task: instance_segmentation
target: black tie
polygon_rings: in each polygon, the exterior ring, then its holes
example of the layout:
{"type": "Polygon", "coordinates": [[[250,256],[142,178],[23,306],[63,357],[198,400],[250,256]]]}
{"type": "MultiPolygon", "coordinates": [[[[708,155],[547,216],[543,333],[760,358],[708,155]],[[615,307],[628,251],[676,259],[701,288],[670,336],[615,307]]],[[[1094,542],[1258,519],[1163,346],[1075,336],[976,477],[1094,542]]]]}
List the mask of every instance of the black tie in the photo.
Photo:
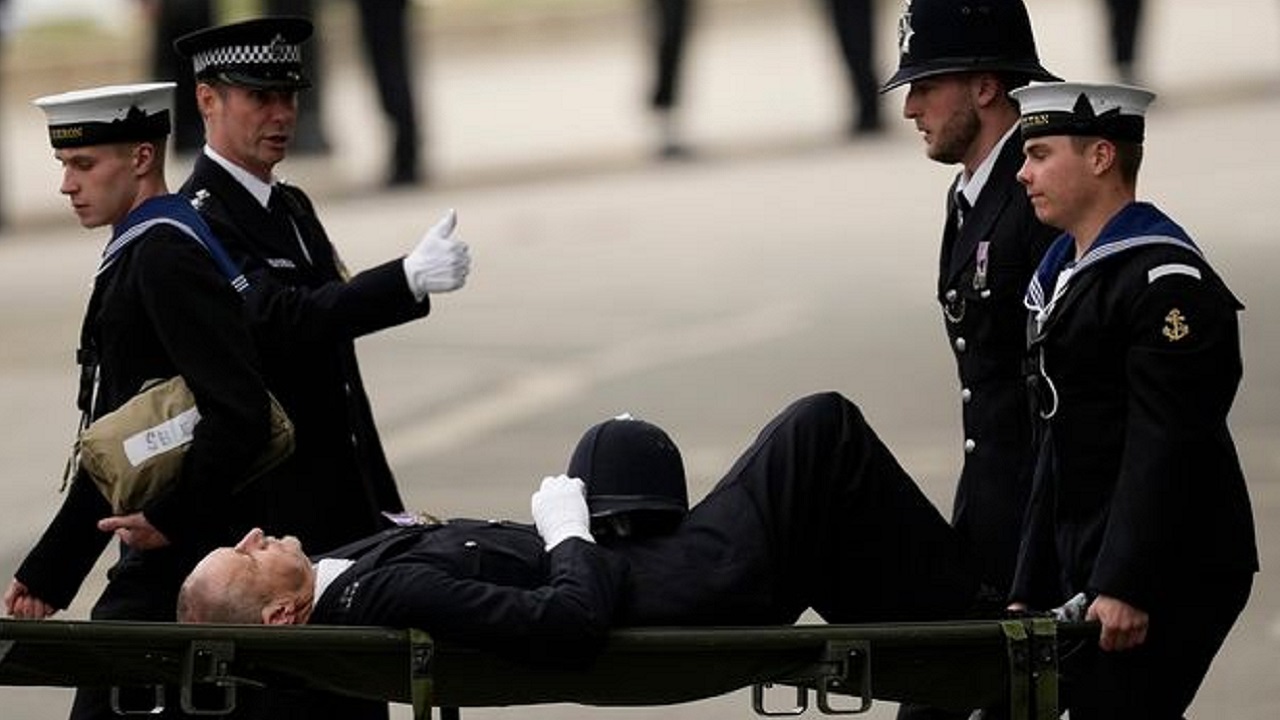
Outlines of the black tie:
{"type": "Polygon", "coordinates": [[[287,208],[287,202],[283,196],[283,192],[279,188],[273,187],[270,193],[267,208],[271,216],[281,228],[287,228],[290,235],[294,232],[290,213],[287,208]]]}
{"type": "Polygon", "coordinates": [[[955,219],[957,232],[961,229],[967,215],[972,208],[971,204],[968,200],[965,194],[961,191],[956,191],[955,196],[956,219],[955,219]]]}
{"type": "Polygon", "coordinates": [[[291,206],[291,202],[278,186],[273,186],[268,201],[268,210],[284,237],[294,239],[297,243],[302,254],[307,261],[311,263],[311,256],[302,237],[300,225],[295,221],[291,206]]]}

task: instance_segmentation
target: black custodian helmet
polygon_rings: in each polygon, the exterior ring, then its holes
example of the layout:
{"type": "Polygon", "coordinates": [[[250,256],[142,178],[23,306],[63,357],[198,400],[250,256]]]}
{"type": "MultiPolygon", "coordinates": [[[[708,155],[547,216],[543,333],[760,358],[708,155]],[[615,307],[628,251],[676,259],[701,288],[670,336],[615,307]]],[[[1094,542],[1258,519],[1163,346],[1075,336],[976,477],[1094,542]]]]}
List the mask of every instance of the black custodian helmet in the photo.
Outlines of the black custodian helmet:
{"type": "Polygon", "coordinates": [[[884,92],[919,79],[942,74],[979,71],[1004,73],[1024,80],[1055,81],[1061,80],[1040,65],[1028,12],[1022,0],[910,0],[904,9],[898,25],[900,59],[898,70],[880,89],[884,92]]]}
{"type": "Polygon", "coordinates": [[[653,424],[624,415],[601,422],[588,429],[574,450],[568,468],[568,474],[583,480],[595,533],[598,520],[623,516],[644,520],[648,527],[674,527],[688,512],[688,499],[684,467],[679,449],[665,431],[653,424]]]}

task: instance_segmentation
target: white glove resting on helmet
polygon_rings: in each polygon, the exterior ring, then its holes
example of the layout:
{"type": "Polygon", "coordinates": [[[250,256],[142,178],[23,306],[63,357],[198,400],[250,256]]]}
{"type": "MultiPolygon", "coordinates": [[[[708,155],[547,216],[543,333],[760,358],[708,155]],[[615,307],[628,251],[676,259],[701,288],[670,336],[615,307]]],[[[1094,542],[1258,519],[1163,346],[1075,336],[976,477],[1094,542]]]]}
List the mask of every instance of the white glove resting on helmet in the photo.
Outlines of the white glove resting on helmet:
{"type": "Polygon", "coordinates": [[[589,510],[586,502],[585,485],[580,479],[562,475],[544,477],[539,490],[534,493],[531,500],[531,510],[539,534],[545,542],[546,549],[550,550],[566,539],[575,537],[594,543],[590,530],[589,510]]]}

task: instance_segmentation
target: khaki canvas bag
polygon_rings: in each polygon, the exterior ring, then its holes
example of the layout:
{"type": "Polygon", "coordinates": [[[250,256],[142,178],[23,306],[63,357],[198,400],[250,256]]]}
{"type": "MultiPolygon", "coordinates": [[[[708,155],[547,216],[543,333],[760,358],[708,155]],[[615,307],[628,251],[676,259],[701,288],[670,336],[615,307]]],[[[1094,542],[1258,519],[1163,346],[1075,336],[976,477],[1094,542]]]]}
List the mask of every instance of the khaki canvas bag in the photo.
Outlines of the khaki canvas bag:
{"type": "MultiPolygon", "coordinates": [[[[84,417],[64,479],[64,486],[76,465],[85,470],[119,515],[136,512],[180,476],[183,459],[200,418],[193,394],[181,376],[147,381],[136,395],[119,407],[87,424],[87,418],[91,416],[97,368],[94,352],[86,352],[83,344],[78,356],[82,365],[80,406],[84,417]]],[[[125,248],[158,222],[174,226],[201,244],[233,287],[243,295],[250,285],[189,201],[176,195],[152,198],[133,212],[105,252],[100,274],[125,248]]],[[[274,396],[270,396],[271,436],[267,447],[253,464],[249,473],[231,488],[234,493],[279,464],[294,452],[294,426],[274,396]]]]}
{"type": "MultiPolygon", "coordinates": [[[[162,381],[151,381],[136,395],[117,409],[98,418],[81,433],[78,443],[80,465],[111,504],[116,515],[137,512],[179,476],[182,463],[200,417],[193,395],[181,375],[162,381]]],[[[268,446],[254,462],[247,476],[233,488],[233,493],[261,476],[287,458],[294,450],[294,431],[292,423],[276,399],[271,395],[271,431],[268,446]]]]}

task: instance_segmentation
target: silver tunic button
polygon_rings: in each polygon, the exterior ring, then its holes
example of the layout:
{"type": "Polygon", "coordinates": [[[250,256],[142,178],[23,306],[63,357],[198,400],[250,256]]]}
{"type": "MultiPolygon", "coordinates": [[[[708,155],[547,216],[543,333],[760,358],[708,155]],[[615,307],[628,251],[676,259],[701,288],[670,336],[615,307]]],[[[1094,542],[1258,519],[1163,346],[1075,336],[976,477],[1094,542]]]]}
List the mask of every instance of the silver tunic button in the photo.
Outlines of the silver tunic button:
{"type": "Polygon", "coordinates": [[[947,302],[955,302],[958,296],[958,292],[954,289],[948,289],[945,294],[945,298],[947,302]]]}
{"type": "Polygon", "coordinates": [[[469,548],[474,548],[478,546],[477,542],[473,540],[469,540],[464,542],[464,547],[469,548]]]}
{"type": "Polygon", "coordinates": [[[967,404],[971,401],[972,397],[972,393],[970,389],[966,388],[962,388],[961,392],[961,396],[962,402],[967,404]]]}
{"type": "Polygon", "coordinates": [[[957,337],[954,342],[954,347],[957,352],[964,352],[967,347],[967,341],[962,337],[957,337]]]}
{"type": "Polygon", "coordinates": [[[964,450],[967,455],[973,453],[976,448],[976,442],[972,439],[966,439],[964,443],[964,450]]]}

